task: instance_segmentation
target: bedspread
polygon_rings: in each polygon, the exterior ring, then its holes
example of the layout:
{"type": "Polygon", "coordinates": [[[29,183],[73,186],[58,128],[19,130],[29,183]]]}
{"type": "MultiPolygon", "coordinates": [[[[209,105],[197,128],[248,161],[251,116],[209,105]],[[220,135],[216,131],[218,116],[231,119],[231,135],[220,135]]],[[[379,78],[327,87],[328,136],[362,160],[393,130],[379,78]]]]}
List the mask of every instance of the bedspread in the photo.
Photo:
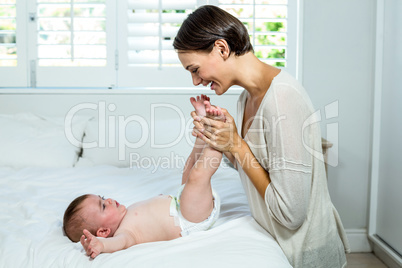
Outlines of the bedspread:
{"type": "Polygon", "coordinates": [[[220,217],[212,229],[174,240],[141,244],[110,254],[101,254],[95,259],[90,259],[85,253],[80,243],[72,243],[62,232],[62,220],[65,209],[74,198],[82,194],[91,193],[113,198],[126,205],[161,194],[175,194],[181,182],[181,169],[147,168],[119,168],[111,166],[99,166],[89,168],[26,168],[19,170],[8,168],[0,168],[0,267],[150,267],[276,267],[274,268],[291,267],[279,246],[271,236],[251,218],[246,198],[237,173],[233,168],[220,168],[212,178],[213,187],[221,197],[221,212],[220,217]]]}

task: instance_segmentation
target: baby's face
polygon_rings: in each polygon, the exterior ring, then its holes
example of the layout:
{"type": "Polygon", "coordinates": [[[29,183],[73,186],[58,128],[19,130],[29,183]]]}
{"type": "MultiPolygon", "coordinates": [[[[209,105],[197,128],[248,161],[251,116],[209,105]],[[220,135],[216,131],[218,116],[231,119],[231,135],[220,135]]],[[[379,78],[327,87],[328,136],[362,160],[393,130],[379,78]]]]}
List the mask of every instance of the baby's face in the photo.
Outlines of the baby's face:
{"type": "Polygon", "coordinates": [[[120,204],[116,201],[111,199],[105,199],[102,197],[95,195],[90,195],[87,199],[83,201],[81,213],[88,220],[89,220],[99,227],[107,228],[111,228],[113,232],[116,231],[125,215],[127,211],[125,206],[120,204]]]}

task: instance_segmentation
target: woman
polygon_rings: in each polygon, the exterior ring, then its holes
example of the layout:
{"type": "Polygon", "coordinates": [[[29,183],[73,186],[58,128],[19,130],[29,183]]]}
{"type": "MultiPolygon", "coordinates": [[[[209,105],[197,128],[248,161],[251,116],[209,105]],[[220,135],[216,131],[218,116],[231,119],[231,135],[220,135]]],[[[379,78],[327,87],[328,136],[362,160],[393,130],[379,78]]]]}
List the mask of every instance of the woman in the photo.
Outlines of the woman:
{"type": "Polygon", "coordinates": [[[222,151],[238,170],[247,196],[253,217],[263,227],[277,240],[293,267],[346,267],[345,251],[350,251],[343,227],[337,212],[330,200],[322,155],[320,126],[309,97],[303,87],[288,73],[259,61],[254,55],[247,30],[239,20],[220,8],[206,5],[197,9],[184,21],[174,41],[174,47],[184,68],[191,72],[194,85],[209,85],[218,95],[222,95],[233,85],[238,85],[246,89],[239,98],[238,121],[240,128],[238,133],[233,117],[223,108],[226,120],[222,122],[204,117],[201,121],[193,111],[196,135],[217,150],[222,151]]]}

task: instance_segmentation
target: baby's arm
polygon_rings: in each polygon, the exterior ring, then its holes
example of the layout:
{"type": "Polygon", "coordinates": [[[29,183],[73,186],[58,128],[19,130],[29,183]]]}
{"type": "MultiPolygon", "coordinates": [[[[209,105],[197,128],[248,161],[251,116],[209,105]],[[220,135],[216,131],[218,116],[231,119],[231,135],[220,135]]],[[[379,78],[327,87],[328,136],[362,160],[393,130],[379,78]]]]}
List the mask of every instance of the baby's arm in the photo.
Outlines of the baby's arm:
{"type": "Polygon", "coordinates": [[[91,234],[88,230],[84,229],[83,233],[85,234],[81,236],[80,241],[86,252],[89,257],[94,258],[102,253],[110,253],[124,249],[125,249],[135,244],[134,240],[130,238],[130,236],[125,233],[121,233],[112,237],[104,238],[99,238],[91,234]]]}

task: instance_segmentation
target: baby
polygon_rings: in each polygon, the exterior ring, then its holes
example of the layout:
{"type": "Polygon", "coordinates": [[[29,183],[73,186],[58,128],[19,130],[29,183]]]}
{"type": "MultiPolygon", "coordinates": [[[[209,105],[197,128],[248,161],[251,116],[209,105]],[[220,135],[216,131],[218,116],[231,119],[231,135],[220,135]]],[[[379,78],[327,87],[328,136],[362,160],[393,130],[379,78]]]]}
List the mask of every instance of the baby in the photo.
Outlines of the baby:
{"type": "MultiPolygon", "coordinates": [[[[134,245],[148,242],[170,240],[195,232],[209,229],[215,222],[219,216],[220,206],[219,196],[211,189],[211,178],[219,166],[223,154],[208,146],[201,139],[197,138],[193,149],[187,161],[183,171],[182,185],[177,196],[161,195],[150,199],[135,203],[127,207],[112,199],[90,194],[81,196],[72,201],[66,210],[64,216],[63,227],[66,234],[74,243],[80,241],[86,252],[93,259],[101,253],[109,253],[128,248],[134,245]]],[[[190,100],[196,111],[198,116],[203,117],[207,114],[224,120],[224,116],[219,107],[211,107],[208,96],[202,95],[190,100]]]]}

